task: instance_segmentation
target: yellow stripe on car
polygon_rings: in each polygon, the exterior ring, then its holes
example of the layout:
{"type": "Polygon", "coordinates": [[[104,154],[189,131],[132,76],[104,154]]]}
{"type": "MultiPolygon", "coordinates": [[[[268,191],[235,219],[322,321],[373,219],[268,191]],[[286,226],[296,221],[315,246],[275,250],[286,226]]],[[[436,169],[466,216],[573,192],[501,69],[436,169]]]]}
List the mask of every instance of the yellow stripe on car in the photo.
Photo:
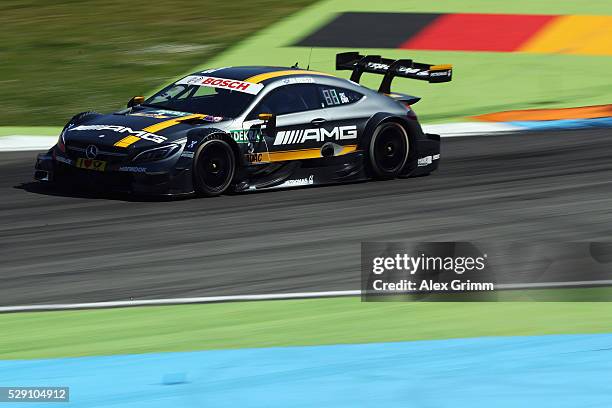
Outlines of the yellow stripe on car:
{"type": "Polygon", "coordinates": [[[347,146],[343,146],[343,148],[339,154],[337,155],[342,155],[354,152],[357,150],[357,145],[345,145],[347,146]]]}
{"type": "Polygon", "coordinates": [[[311,75],[330,76],[334,75],[315,71],[303,70],[299,70],[295,69],[293,70],[289,70],[277,71],[259,74],[248,78],[244,80],[245,82],[258,83],[265,81],[265,80],[284,76],[303,75],[311,75]]]}
{"type": "MultiPolygon", "coordinates": [[[[264,161],[275,162],[297,160],[313,159],[322,157],[320,148],[313,148],[311,149],[305,149],[281,151],[269,152],[267,155],[267,161],[266,156],[264,153],[264,161]]],[[[338,156],[354,152],[357,150],[357,145],[347,145],[343,146],[341,152],[336,156],[338,156]]]]}
{"type": "MultiPolygon", "coordinates": [[[[164,121],[158,123],[144,128],[143,131],[151,133],[155,133],[159,131],[179,124],[184,121],[194,119],[199,119],[204,118],[208,115],[200,114],[191,114],[188,115],[164,121]]],[[[124,138],[120,140],[113,145],[116,147],[122,147],[126,148],[133,144],[141,139],[141,138],[132,135],[124,138]]]]}
{"type": "Polygon", "coordinates": [[[140,140],[140,138],[136,136],[131,135],[125,137],[114,144],[115,147],[127,147],[136,142],[140,140]]]}
{"type": "Polygon", "coordinates": [[[186,116],[175,118],[155,124],[147,127],[142,130],[151,133],[155,133],[159,131],[176,125],[184,121],[194,119],[201,119],[206,117],[208,115],[198,114],[192,114],[186,116]]]}

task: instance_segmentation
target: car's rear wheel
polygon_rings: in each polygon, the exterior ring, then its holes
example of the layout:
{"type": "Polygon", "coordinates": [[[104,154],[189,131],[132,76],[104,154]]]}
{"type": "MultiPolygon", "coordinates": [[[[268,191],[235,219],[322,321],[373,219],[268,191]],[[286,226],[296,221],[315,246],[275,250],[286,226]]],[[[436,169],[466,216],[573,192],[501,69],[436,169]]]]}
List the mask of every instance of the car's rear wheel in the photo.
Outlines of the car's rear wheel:
{"type": "Polygon", "coordinates": [[[204,196],[217,196],[225,192],[231,184],[235,173],[236,161],[234,153],[231,147],[226,141],[219,139],[213,139],[204,142],[196,151],[194,165],[194,184],[197,194],[204,196]]]}
{"type": "Polygon", "coordinates": [[[397,177],[404,166],[408,158],[410,147],[409,137],[404,127],[395,122],[384,122],[376,127],[371,138],[369,148],[369,163],[373,173],[376,178],[385,179],[397,177]]]}

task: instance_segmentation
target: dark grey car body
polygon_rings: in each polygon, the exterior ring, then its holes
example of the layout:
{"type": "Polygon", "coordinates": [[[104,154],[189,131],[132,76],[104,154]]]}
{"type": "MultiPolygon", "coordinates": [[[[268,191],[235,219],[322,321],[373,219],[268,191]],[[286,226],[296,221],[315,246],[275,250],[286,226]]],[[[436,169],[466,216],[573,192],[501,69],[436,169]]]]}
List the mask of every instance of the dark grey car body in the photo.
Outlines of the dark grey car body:
{"type": "Polygon", "coordinates": [[[168,87],[162,99],[183,81],[186,87],[205,81],[219,85],[213,91],[239,96],[240,112],[225,117],[224,112],[195,113],[187,98],[174,100],[170,96],[164,103],[172,102],[171,109],[155,103],[155,96],[116,113],[106,115],[90,112],[75,116],[65,127],[56,146],[37,158],[35,178],[44,181],[56,181],[143,193],[169,195],[191,194],[197,190],[194,165],[203,144],[212,139],[222,140],[232,147],[235,157],[235,171],[228,189],[236,192],[355,181],[381,176],[372,167],[374,151],[370,141],[382,124],[392,122],[401,127],[409,141],[401,167],[392,176],[404,177],[428,174],[437,168],[440,155],[439,136],[424,134],[411,105],[419,99],[406,95],[377,92],[352,81],[313,71],[279,67],[231,67],[197,72],[168,87]],[[257,92],[246,96],[237,94],[233,87],[255,87],[257,92]],[[263,120],[259,114],[272,114],[263,120]]]}

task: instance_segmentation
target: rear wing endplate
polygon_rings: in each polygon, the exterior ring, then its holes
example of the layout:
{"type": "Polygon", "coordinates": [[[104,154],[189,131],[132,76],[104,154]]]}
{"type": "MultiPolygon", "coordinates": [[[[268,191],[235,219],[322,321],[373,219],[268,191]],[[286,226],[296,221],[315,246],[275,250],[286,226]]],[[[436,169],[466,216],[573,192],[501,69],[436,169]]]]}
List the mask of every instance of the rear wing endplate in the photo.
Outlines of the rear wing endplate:
{"type": "Polygon", "coordinates": [[[336,70],[351,70],[352,74],[350,79],[354,82],[359,83],[361,76],[364,72],[384,75],[378,91],[382,93],[391,93],[391,83],[395,77],[411,78],[412,79],[425,80],[431,83],[449,82],[452,78],[452,65],[448,64],[442,65],[433,65],[415,62],[409,59],[400,59],[396,60],[392,59],[384,58],[378,55],[362,55],[357,52],[336,53],[336,70]]]}

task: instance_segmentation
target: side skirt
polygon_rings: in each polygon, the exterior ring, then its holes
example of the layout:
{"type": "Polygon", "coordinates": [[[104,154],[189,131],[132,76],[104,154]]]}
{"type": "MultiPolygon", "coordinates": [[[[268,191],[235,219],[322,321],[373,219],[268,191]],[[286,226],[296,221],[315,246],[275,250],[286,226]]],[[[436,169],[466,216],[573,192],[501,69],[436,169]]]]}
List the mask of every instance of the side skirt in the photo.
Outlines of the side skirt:
{"type": "Polygon", "coordinates": [[[324,185],[358,181],[368,179],[364,166],[364,159],[362,151],[337,157],[285,162],[266,165],[255,165],[249,174],[245,176],[241,182],[237,183],[234,187],[235,192],[269,190],[283,188],[300,187],[314,185],[324,185]]]}

